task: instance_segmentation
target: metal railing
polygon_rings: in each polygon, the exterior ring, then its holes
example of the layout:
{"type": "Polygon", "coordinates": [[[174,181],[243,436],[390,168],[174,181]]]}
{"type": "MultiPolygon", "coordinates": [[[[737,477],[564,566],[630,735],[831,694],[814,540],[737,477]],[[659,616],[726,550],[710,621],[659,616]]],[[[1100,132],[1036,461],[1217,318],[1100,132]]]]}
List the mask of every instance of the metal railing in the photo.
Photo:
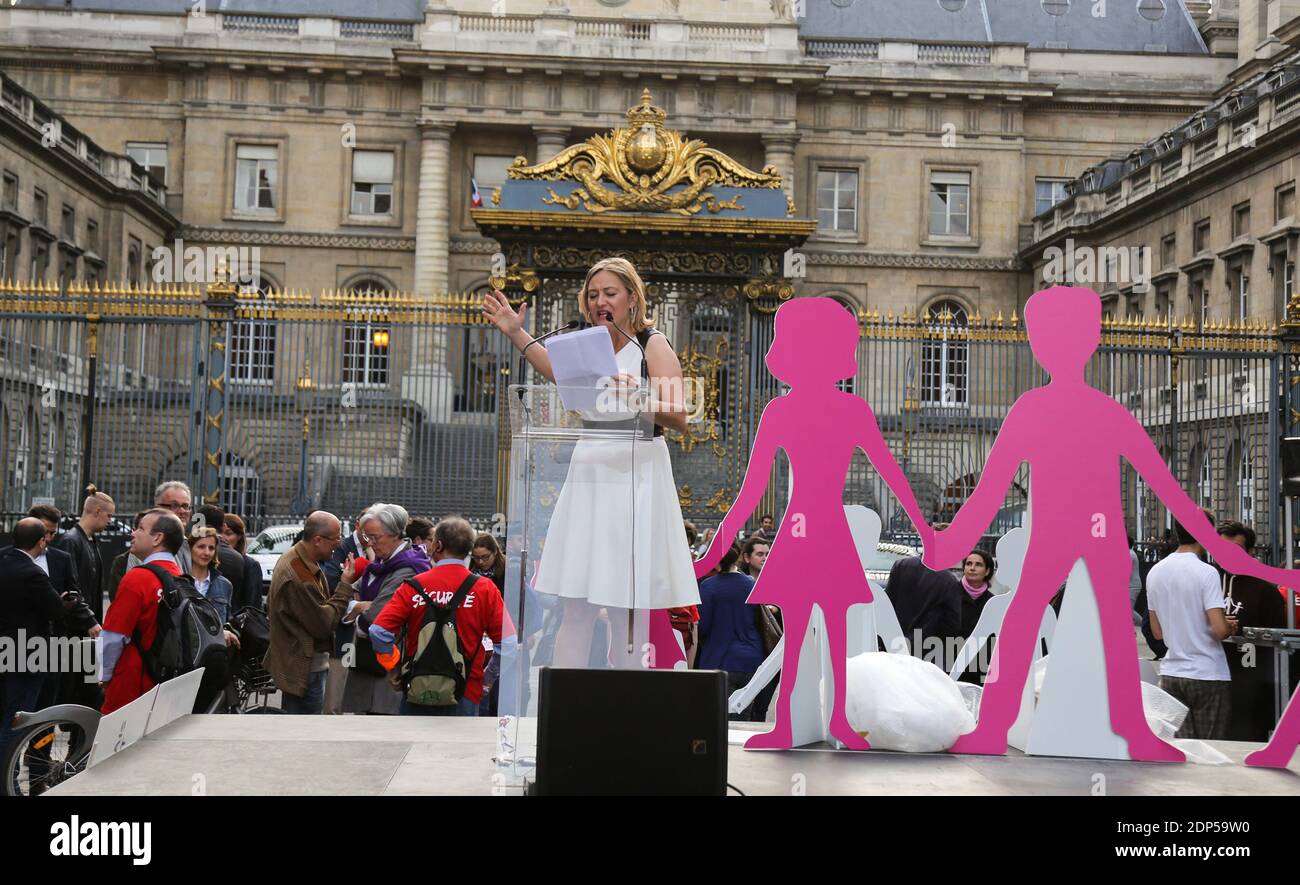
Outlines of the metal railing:
{"type": "MultiPolygon", "coordinates": [[[[517,356],[480,314],[476,293],[422,298],[407,293],[297,290],[219,296],[190,287],[55,286],[0,283],[0,466],[3,470],[3,519],[10,522],[41,496],[72,510],[86,480],[111,493],[124,515],[151,504],[152,491],[163,479],[180,479],[247,519],[252,529],[299,520],[311,508],[349,515],[377,500],[397,501],[419,516],[463,513],[479,524],[490,522],[505,499],[504,391],[521,380],[517,356]]],[[[1122,406],[1152,439],[1185,492],[1220,517],[1252,523],[1276,562],[1282,546],[1277,480],[1288,357],[1278,330],[1258,322],[1196,324],[1137,318],[1104,322],[1101,344],[1087,366],[1087,382],[1122,406]]],[[[971,493],[1008,411],[1019,395],[1046,382],[1019,317],[869,312],[859,311],[858,372],[841,386],[866,400],[927,515],[947,519],[971,493]]],[[[655,305],[656,325],[670,332],[688,375],[701,379],[705,422],[669,440],[683,510],[702,523],[720,517],[734,494],[762,407],[782,390],[763,364],[775,331],[772,314],[726,301],[707,288],[655,305]]],[[[912,531],[887,488],[859,454],[846,477],[845,502],[872,505],[882,516],[886,538],[906,539],[912,531]]],[[[1131,467],[1119,470],[1126,530],[1141,542],[1163,538],[1168,512],[1131,467]]],[[[1029,474],[1021,469],[990,531],[998,534],[1024,522],[1029,474]]],[[[564,290],[542,304],[534,322],[561,325],[571,304],[564,290]]],[[[781,460],[762,508],[779,514],[788,494],[781,460]]]]}

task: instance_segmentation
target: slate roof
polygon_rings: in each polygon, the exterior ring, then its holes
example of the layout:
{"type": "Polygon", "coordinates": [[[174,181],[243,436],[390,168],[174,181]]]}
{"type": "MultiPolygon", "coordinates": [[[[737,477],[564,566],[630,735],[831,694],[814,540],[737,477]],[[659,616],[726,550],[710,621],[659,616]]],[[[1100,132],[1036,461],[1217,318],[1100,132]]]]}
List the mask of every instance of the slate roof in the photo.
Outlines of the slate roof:
{"type": "Polygon", "coordinates": [[[891,38],[929,42],[949,41],[1023,43],[1032,48],[1132,52],[1153,51],[1148,47],[1161,47],[1168,53],[1207,54],[1207,49],[1182,0],[1107,0],[1104,17],[1093,17],[1094,0],[894,0],[806,0],[806,16],[799,28],[804,38],[891,38]],[[1053,16],[1045,6],[1061,13],[1053,16]]]}
{"type": "MultiPolygon", "coordinates": [[[[425,0],[206,0],[206,10],[210,12],[336,18],[380,21],[413,22],[423,21],[425,0]]],[[[60,9],[83,11],[188,15],[197,0],[20,0],[23,8],[60,9]]]]}

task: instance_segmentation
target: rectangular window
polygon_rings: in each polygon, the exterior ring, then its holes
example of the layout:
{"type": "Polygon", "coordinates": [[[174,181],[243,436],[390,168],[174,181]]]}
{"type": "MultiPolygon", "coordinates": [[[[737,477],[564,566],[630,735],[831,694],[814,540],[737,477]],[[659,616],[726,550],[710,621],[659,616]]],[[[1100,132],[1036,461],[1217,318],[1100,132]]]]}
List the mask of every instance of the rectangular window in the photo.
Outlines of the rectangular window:
{"type": "Polygon", "coordinates": [[[47,225],[47,196],[43,190],[35,189],[33,197],[33,215],[32,222],[43,227],[47,225]]]}
{"type": "Polygon", "coordinates": [[[1209,321],[1209,299],[1204,277],[1198,274],[1189,279],[1188,293],[1192,311],[1199,320],[1199,328],[1203,329],[1209,321]]]}
{"type": "Polygon", "coordinates": [[[87,219],[86,224],[86,249],[97,254],[100,254],[99,241],[98,223],[91,219],[87,219]]]}
{"type": "Polygon", "coordinates": [[[1232,232],[1232,238],[1234,239],[1248,235],[1250,230],[1250,203],[1246,202],[1233,207],[1232,219],[1233,223],[1232,232]]]}
{"type": "Polygon", "coordinates": [[[1069,180],[1063,179],[1035,178],[1035,206],[1034,215],[1038,216],[1048,211],[1067,197],[1066,186],[1069,180]]]}
{"type": "Polygon", "coordinates": [[[1144,297],[1144,293],[1140,292],[1131,292],[1126,299],[1126,316],[1130,318],[1143,316],[1144,297]]]}
{"type": "Polygon", "coordinates": [[[139,286],[142,272],[143,248],[142,242],[131,235],[127,252],[127,263],[125,275],[127,283],[131,286],[139,286]]]}
{"type": "Polygon", "coordinates": [[[235,208],[244,211],[275,210],[278,173],[278,148],[271,145],[238,145],[236,156],[236,175],[235,208]]]}
{"type": "Polygon", "coordinates": [[[353,150],[351,212],[354,215],[391,215],[393,210],[394,153],[389,151],[353,150]]]}
{"type": "Polygon", "coordinates": [[[1245,321],[1249,317],[1250,301],[1249,297],[1250,277],[1243,272],[1239,274],[1238,283],[1238,308],[1239,320],[1245,321]]]}
{"type": "Polygon", "coordinates": [[[1161,267],[1173,267],[1176,263],[1176,234],[1170,234],[1161,239],[1161,267]]]}
{"type": "Polygon", "coordinates": [[[1295,184],[1289,184],[1277,188],[1275,195],[1275,221],[1280,221],[1285,218],[1292,216],[1295,212],[1295,184]]]}
{"type": "Polygon", "coordinates": [[[858,173],[854,170],[820,168],[817,173],[817,205],[818,229],[822,231],[853,233],[857,230],[858,173]]]}
{"type": "Polygon", "coordinates": [[[62,208],[62,213],[61,217],[62,221],[61,232],[63,238],[68,241],[75,241],[76,229],[75,209],[65,204],[62,208]]]}
{"type": "Polygon", "coordinates": [[[1207,251],[1209,247],[1210,227],[1210,219],[1204,219],[1196,223],[1193,230],[1193,253],[1198,254],[1207,251]]]}
{"type": "Polygon", "coordinates": [[[3,208],[13,211],[17,211],[17,205],[19,182],[17,175],[5,171],[3,178],[3,208]]]}
{"type": "Polygon", "coordinates": [[[507,180],[507,169],[513,161],[513,157],[484,155],[474,156],[473,165],[473,180],[485,205],[490,205],[492,193],[507,180]]]}
{"type": "Polygon", "coordinates": [[[389,371],[389,346],[390,326],[367,318],[344,326],[343,369],[343,382],[364,386],[383,386],[388,383],[389,371]]]}
{"type": "Polygon", "coordinates": [[[1292,261],[1284,264],[1283,281],[1283,286],[1284,308],[1294,292],[1295,265],[1292,261]]]}
{"type": "Polygon", "coordinates": [[[1167,319],[1171,317],[1172,313],[1172,284],[1165,283],[1157,286],[1154,307],[1157,316],[1165,317],[1167,319]]]}
{"type": "Polygon", "coordinates": [[[168,163],[167,153],[168,149],[166,143],[150,143],[128,142],[126,146],[126,154],[146,169],[160,184],[167,185],[168,163]]]}
{"type": "Polygon", "coordinates": [[[970,206],[970,173],[935,172],[931,174],[929,189],[929,231],[932,236],[969,236],[970,206]]]}

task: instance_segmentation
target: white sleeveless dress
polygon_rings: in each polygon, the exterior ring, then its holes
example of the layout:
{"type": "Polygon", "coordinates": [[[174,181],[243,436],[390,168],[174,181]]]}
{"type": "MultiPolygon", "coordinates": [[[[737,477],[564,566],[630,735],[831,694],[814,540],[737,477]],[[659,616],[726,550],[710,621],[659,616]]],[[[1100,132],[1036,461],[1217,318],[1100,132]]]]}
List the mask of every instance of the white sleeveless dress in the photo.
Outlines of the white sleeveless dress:
{"type": "MultiPolygon", "coordinates": [[[[700,603],[693,562],[686,538],[666,440],[662,436],[651,439],[581,439],[574,447],[569,468],[547,530],[535,587],[538,592],[569,598],[584,599],[595,605],[623,609],[664,609],[700,603]]],[[[641,377],[641,349],[629,342],[615,354],[620,372],[641,377]]],[[[625,420],[631,413],[583,413],[588,422],[625,420]]]]}

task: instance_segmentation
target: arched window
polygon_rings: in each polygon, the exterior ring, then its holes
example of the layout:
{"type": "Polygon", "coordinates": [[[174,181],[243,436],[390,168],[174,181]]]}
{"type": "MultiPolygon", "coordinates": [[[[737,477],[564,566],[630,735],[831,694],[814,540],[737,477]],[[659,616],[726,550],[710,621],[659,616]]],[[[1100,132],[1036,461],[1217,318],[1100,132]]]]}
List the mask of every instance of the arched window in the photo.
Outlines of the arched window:
{"type": "Polygon", "coordinates": [[[968,404],[969,362],[969,344],[965,337],[968,318],[965,306],[954,300],[940,300],[929,308],[930,321],[929,326],[936,334],[934,338],[929,338],[923,343],[922,358],[922,399],[926,406],[964,406],[968,404]]]}
{"type": "MultiPolygon", "coordinates": [[[[357,317],[343,328],[343,383],[372,387],[387,386],[389,379],[389,350],[391,329],[388,323],[373,319],[375,310],[362,302],[349,309],[357,317]]],[[[379,280],[367,279],[358,282],[349,287],[352,291],[366,295],[382,294],[389,288],[379,280]]]]}
{"type": "Polygon", "coordinates": [[[1193,446],[1188,459],[1188,477],[1191,488],[1191,496],[1198,506],[1210,508],[1212,499],[1212,468],[1207,448],[1202,442],[1198,442],[1193,446]]]}
{"type": "MultiPolygon", "coordinates": [[[[247,384],[270,385],[274,380],[277,328],[274,320],[246,317],[233,320],[230,324],[228,352],[230,356],[227,375],[230,381],[247,384]]],[[[255,295],[257,299],[265,299],[273,287],[264,277],[241,286],[241,295],[255,295]]],[[[241,308],[256,306],[256,301],[246,301],[241,301],[236,307],[237,317],[241,308]]]]}
{"type": "Polygon", "coordinates": [[[248,523],[250,531],[260,517],[262,504],[260,478],[254,468],[243,458],[228,450],[223,456],[220,477],[222,507],[225,511],[239,516],[248,523]]]}
{"type": "Polygon", "coordinates": [[[1237,468],[1237,478],[1238,498],[1240,509],[1240,521],[1247,524],[1253,524],[1255,520],[1256,491],[1255,486],[1255,474],[1253,452],[1250,447],[1243,445],[1237,468]]]}

